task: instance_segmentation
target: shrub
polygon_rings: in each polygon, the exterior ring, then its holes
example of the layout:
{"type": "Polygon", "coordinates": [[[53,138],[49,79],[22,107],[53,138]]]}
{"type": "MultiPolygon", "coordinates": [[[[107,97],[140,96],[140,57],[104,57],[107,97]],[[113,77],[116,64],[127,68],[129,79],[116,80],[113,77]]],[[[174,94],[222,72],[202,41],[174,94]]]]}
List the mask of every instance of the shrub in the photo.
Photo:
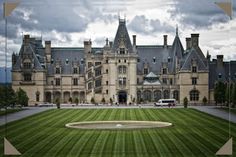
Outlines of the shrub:
{"type": "Polygon", "coordinates": [[[202,99],[203,105],[206,105],[208,101],[206,97],[204,95],[203,101],[202,99]]]}
{"type": "Polygon", "coordinates": [[[104,105],[105,103],[105,98],[103,97],[101,101],[104,105]]]}
{"type": "Polygon", "coordinates": [[[78,107],[79,100],[77,96],[74,101],[74,102],[78,107]]]}
{"type": "Polygon", "coordinates": [[[72,97],[70,97],[69,100],[70,103],[72,103],[72,97]]]}
{"type": "Polygon", "coordinates": [[[60,108],[60,99],[58,97],[56,100],[56,105],[59,110],[60,108]]]}
{"type": "Polygon", "coordinates": [[[94,104],[95,104],[95,101],[93,97],[91,99],[91,103],[94,104]]]}
{"type": "Polygon", "coordinates": [[[184,99],[184,108],[187,108],[188,106],[188,100],[186,96],[184,99]]]}
{"type": "Polygon", "coordinates": [[[29,98],[28,98],[27,94],[23,89],[19,88],[16,93],[16,103],[20,105],[27,106],[28,106],[28,102],[29,98]]]}
{"type": "Polygon", "coordinates": [[[110,99],[110,103],[112,106],[113,102],[112,98],[110,98],[110,99]]]}

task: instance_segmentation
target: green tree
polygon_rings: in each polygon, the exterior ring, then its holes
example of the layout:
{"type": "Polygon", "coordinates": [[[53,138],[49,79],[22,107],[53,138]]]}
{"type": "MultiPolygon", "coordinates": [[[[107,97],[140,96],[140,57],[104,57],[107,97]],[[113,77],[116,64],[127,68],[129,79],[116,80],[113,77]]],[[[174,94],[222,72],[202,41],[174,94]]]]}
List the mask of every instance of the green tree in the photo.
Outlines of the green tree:
{"type": "Polygon", "coordinates": [[[10,105],[14,107],[14,106],[16,103],[16,94],[14,90],[13,90],[11,86],[7,85],[8,86],[0,86],[0,106],[2,107],[6,106],[5,107],[10,105]]]}
{"type": "Polygon", "coordinates": [[[215,84],[214,93],[214,97],[216,104],[220,103],[221,104],[225,103],[226,93],[225,95],[226,89],[226,85],[221,81],[220,81],[215,84]]]}
{"type": "Polygon", "coordinates": [[[72,103],[73,100],[71,96],[69,99],[70,104],[71,103],[72,103]]]}
{"type": "Polygon", "coordinates": [[[105,105],[105,98],[103,97],[101,101],[103,105],[104,103],[105,105]]]}
{"type": "Polygon", "coordinates": [[[77,96],[74,101],[74,102],[78,107],[79,100],[77,96]]]}
{"type": "Polygon", "coordinates": [[[16,93],[16,103],[23,106],[28,106],[28,103],[29,99],[27,95],[27,94],[23,89],[19,88],[16,93]]]}
{"type": "Polygon", "coordinates": [[[184,101],[184,108],[187,108],[188,106],[188,100],[186,96],[183,101],[184,101]]]}
{"type": "Polygon", "coordinates": [[[55,102],[58,109],[60,109],[60,99],[58,98],[57,97],[55,102]]]}
{"type": "Polygon", "coordinates": [[[206,97],[204,95],[203,101],[202,99],[203,105],[206,105],[208,101],[206,97]]]}

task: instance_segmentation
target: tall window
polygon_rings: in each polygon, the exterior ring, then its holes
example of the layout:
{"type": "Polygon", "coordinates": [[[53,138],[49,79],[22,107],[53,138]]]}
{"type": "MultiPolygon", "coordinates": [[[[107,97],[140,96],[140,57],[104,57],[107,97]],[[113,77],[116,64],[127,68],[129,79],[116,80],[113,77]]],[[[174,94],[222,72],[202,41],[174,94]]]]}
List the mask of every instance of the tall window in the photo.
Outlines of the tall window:
{"type": "Polygon", "coordinates": [[[33,79],[31,77],[33,76],[30,74],[24,74],[24,81],[31,81],[33,79]]]}
{"type": "Polygon", "coordinates": [[[165,68],[162,69],[162,74],[167,74],[167,69],[165,68]]]}
{"type": "Polygon", "coordinates": [[[125,54],[125,48],[120,48],[120,54],[125,54]]]}
{"type": "Polygon", "coordinates": [[[197,67],[196,66],[192,66],[192,72],[195,73],[197,72],[197,67]]]}
{"type": "Polygon", "coordinates": [[[162,81],[163,84],[167,84],[167,78],[163,78],[162,81]]]}
{"type": "Polygon", "coordinates": [[[30,69],[31,67],[31,63],[29,62],[25,62],[24,61],[23,66],[25,69],[30,69]]]}
{"type": "Polygon", "coordinates": [[[92,67],[93,63],[92,65],[92,62],[88,62],[88,68],[92,67]]]}
{"type": "Polygon", "coordinates": [[[196,85],[197,83],[197,79],[198,78],[194,77],[192,79],[192,85],[196,85]]]}
{"type": "Polygon", "coordinates": [[[78,78],[73,78],[73,85],[78,85],[78,78]]]}
{"type": "Polygon", "coordinates": [[[100,87],[101,85],[101,79],[97,80],[95,82],[95,87],[100,87]]]}
{"type": "Polygon", "coordinates": [[[199,91],[195,90],[191,90],[193,91],[190,91],[190,101],[198,101],[199,99],[199,91]]]}
{"type": "Polygon", "coordinates": [[[101,62],[95,62],[95,66],[101,65],[101,62]]]}
{"type": "Polygon", "coordinates": [[[88,74],[88,78],[89,80],[92,76],[92,72],[89,72],[88,74]]]}
{"type": "Polygon", "coordinates": [[[101,74],[101,68],[97,68],[96,70],[95,68],[95,76],[100,76],[101,74]]]}
{"type": "Polygon", "coordinates": [[[78,68],[74,67],[73,69],[73,73],[76,74],[78,73],[78,68]]]}
{"type": "Polygon", "coordinates": [[[119,66],[119,68],[118,69],[120,74],[125,74],[126,72],[126,66],[119,66]]]}
{"type": "Polygon", "coordinates": [[[56,86],[60,86],[60,80],[61,82],[60,78],[56,78],[55,82],[56,80],[56,86]]]}
{"type": "Polygon", "coordinates": [[[60,68],[58,66],[56,69],[56,74],[60,74],[60,68]]]}
{"type": "Polygon", "coordinates": [[[121,86],[125,86],[126,84],[126,78],[124,76],[123,78],[119,78],[119,85],[121,86]]]}
{"type": "Polygon", "coordinates": [[[147,75],[148,73],[148,68],[144,68],[144,74],[147,75]]]}
{"type": "Polygon", "coordinates": [[[179,93],[176,89],[173,93],[173,98],[178,101],[179,99],[179,93]]]}

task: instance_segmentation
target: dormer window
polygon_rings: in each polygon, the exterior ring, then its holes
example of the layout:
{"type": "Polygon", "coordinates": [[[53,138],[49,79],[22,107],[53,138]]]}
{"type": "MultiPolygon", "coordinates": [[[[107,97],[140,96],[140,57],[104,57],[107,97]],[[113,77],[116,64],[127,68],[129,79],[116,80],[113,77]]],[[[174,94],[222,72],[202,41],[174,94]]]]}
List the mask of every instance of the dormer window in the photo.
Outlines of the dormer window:
{"type": "Polygon", "coordinates": [[[147,75],[148,73],[148,68],[144,68],[144,74],[147,75]]]}
{"type": "Polygon", "coordinates": [[[163,68],[162,70],[162,74],[167,74],[167,68],[163,68]]]}
{"type": "Polygon", "coordinates": [[[197,67],[196,66],[192,66],[192,72],[195,73],[197,72],[197,67]]]}
{"type": "Polygon", "coordinates": [[[73,69],[73,73],[76,74],[78,73],[78,68],[74,67],[73,69]]]}
{"type": "Polygon", "coordinates": [[[81,58],[80,63],[83,64],[84,64],[84,60],[85,59],[81,58]]]}
{"type": "Polygon", "coordinates": [[[55,63],[54,62],[54,59],[51,59],[51,64],[55,63]]]}
{"type": "Polygon", "coordinates": [[[220,79],[222,78],[222,74],[220,72],[218,75],[219,80],[220,79]]]}
{"type": "Polygon", "coordinates": [[[168,58],[168,63],[172,62],[171,61],[171,58],[169,56],[168,58]]]}
{"type": "Polygon", "coordinates": [[[125,48],[120,48],[120,54],[125,54],[125,48]]]}
{"type": "Polygon", "coordinates": [[[58,66],[55,71],[57,71],[54,73],[59,74],[60,74],[60,68],[58,66]]]}
{"type": "Polygon", "coordinates": [[[69,59],[66,59],[66,60],[65,64],[68,65],[69,63],[69,59]]]}
{"type": "Polygon", "coordinates": [[[25,62],[24,61],[23,66],[25,69],[30,69],[31,67],[31,62],[25,62]]]}
{"type": "Polygon", "coordinates": [[[153,57],[153,63],[156,63],[156,57],[153,57]]]}

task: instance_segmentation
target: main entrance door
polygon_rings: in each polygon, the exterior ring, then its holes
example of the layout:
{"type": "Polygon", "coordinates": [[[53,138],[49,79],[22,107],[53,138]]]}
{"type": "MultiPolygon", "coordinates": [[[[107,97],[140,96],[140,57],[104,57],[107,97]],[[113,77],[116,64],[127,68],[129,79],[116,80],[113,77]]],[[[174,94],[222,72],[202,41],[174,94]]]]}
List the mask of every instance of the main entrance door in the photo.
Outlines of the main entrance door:
{"type": "Polygon", "coordinates": [[[118,98],[119,104],[126,104],[127,102],[127,95],[126,91],[120,91],[118,94],[118,98]]]}

